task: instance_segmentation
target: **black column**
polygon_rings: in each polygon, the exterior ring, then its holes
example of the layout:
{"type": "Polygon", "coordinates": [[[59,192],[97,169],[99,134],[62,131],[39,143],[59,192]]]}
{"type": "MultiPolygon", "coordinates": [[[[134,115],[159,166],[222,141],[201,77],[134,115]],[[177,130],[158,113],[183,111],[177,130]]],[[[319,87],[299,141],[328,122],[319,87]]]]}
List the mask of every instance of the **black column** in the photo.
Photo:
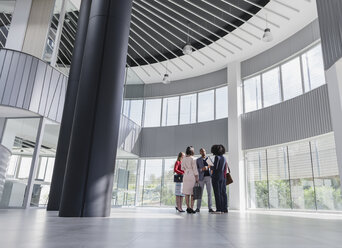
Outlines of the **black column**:
{"type": "Polygon", "coordinates": [[[60,203],[63,185],[69,147],[71,133],[73,122],[75,108],[82,64],[85,44],[88,26],[89,17],[92,0],[82,0],[79,16],[77,32],[74,47],[72,61],[69,76],[64,108],[60,130],[56,155],[55,162],[47,208],[48,211],[54,211],[59,210],[60,203]]]}
{"type": "Polygon", "coordinates": [[[59,215],[63,217],[96,216],[106,216],[110,214],[114,166],[117,147],[120,116],[128,41],[131,12],[132,0],[93,0],[90,13],[79,86],[66,171],[59,215]]]}

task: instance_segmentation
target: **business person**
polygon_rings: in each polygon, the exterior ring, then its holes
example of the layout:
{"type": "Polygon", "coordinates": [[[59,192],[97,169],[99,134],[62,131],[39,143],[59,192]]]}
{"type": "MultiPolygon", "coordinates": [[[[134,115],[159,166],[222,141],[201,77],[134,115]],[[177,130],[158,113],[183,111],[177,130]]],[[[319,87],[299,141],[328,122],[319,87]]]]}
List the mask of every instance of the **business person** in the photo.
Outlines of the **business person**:
{"type": "Polygon", "coordinates": [[[188,146],[186,150],[186,156],[182,161],[181,168],[184,172],[183,181],[183,193],[185,197],[187,208],[186,210],[188,214],[196,213],[193,209],[194,203],[193,192],[193,188],[196,182],[198,182],[198,172],[196,164],[196,161],[194,157],[194,149],[192,146],[188,146]]]}
{"type": "Polygon", "coordinates": [[[215,213],[219,214],[224,213],[228,213],[227,195],[226,190],[226,178],[225,171],[226,173],[227,164],[226,160],[223,154],[225,154],[225,149],[223,145],[216,145],[212,146],[211,151],[215,157],[214,164],[211,168],[212,172],[212,183],[215,197],[216,209],[215,213]]]}
{"type": "MultiPolygon", "coordinates": [[[[183,183],[181,182],[176,182],[175,185],[176,206],[176,211],[182,212],[186,212],[182,209],[183,199],[184,196],[182,192],[183,187],[183,183]]],[[[176,163],[175,161],[174,169],[174,173],[176,173],[178,175],[183,175],[184,173],[184,172],[181,168],[182,159],[186,156],[185,155],[182,151],[178,155],[176,163]]]]}
{"type": "MultiPolygon", "coordinates": [[[[206,154],[206,150],[202,147],[200,150],[201,157],[199,157],[196,161],[198,171],[199,175],[199,185],[201,186],[202,190],[202,196],[203,196],[204,189],[204,185],[206,187],[208,198],[208,204],[209,212],[214,212],[212,209],[212,182],[210,172],[209,165],[213,165],[210,159],[206,154]]],[[[201,207],[202,199],[198,199],[197,202],[197,207],[196,212],[200,212],[201,207]]]]}

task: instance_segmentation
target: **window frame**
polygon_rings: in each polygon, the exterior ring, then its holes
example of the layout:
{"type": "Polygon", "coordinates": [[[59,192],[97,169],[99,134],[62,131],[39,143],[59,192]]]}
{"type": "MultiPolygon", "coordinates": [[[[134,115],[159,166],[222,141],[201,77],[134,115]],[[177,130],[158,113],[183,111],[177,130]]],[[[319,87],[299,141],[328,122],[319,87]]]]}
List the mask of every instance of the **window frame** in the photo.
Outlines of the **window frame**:
{"type": "MultiPolygon", "coordinates": [[[[278,104],[285,101],[292,99],[292,98],[285,100],[284,99],[284,93],[282,73],[282,65],[283,65],[292,60],[298,57],[299,57],[300,63],[300,69],[302,85],[302,94],[298,95],[297,97],[313,90],[310,86],[310,90],[306,91],[305,92],[304,71],[302,57],[303,55],[311,50],[316,48],[317,46],[321,46],[321,42],[320,41],[316,41],[308,46],[302,50],[290,56],[285,59],[274,65],[264,69],[256,73],[247,76],[243,78],[242,79],[242,91],[243,97],[242,95],[243,114],[248,113],[253,111],[246,112],[245,103],[246,98],[245,97],[245,81],[258,76],[260,77],[261,85],[261,103],[262,107],[259,109],[261,109],[265,108],[264,101],[263,79],[262,74],[266,73],[278,67],[279,69],[280,98],[281,98],[280,102],[276,104],[278,104]]],[[[273,105],[266,106],[269,107],[275,105],[274,103],[273,105]]],[[[323,85],[326,84],[326,79],[323,85]]],[[[255,111],[259,110],[258,108],[257,110],[253,110],[255,111]]]]}

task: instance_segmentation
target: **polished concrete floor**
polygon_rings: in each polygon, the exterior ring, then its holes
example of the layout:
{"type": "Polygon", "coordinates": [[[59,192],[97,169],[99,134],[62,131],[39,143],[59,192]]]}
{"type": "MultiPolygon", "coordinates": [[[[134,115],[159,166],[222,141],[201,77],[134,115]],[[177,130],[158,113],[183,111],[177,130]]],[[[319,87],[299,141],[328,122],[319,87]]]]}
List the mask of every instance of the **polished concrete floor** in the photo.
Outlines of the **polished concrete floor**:
{"type": "Polygon", "coordinates": [[[342,215],[322,215],[313,213],[307,214],[291,214],[276,212],[266,214],[262,212],[249,212],[243,213],[231,212],[227,215],[210,215],[204,210],[199,214],[191,215],[176,213],[171,209],[135,208],[125,208],[121,209],[113,209],[110,218],[58,218],[56,212],[47,213],[44,209],[18,210],[0,210],[0,248],[60,248],[79,247],[119,248],[123,247],[174,248],[180,247],[189,248],[217,248],[248,248],[252,247],[265,248],[287,247],[295,248],[342,247],[342,215]]]}

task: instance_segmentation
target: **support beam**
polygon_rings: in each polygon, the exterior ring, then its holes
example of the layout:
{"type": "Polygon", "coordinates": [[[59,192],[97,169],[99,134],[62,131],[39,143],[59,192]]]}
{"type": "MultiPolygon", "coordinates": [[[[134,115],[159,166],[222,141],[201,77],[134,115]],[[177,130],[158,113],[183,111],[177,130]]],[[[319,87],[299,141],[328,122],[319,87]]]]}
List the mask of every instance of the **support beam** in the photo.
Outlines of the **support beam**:
{"type": "Polygon", "coordinates": [[[56,155],[54,168],[50,190],[49,199],[47,207],[47,211],[55,211],[59,210],[64,180],[65,173],[70,141],[71,132],[73,123],[77,94],[80,80],[80,76],[82,65],[85,43],[87,33],[90,8],[92,0],[83,0],[81,5],[75,44],[76,45],[73,51],[73,56],[69,75],[69,79],[67,89],[65,100],[65,106],[63,113],[56,155]]]}
{"type": "Polygon", "coordinates": [[[25,194],[23,202],[23,207],[27,209],[27,208],[31,207],[30,206],[32,195],[33,188],[39,162],[39,156],[44,134],[45,125],[45,121],[44,117],[40,117],[39,124],[37,132],[34,150],[32,157],[31,165],[28,180],[25,194]]]}
{"type": "Polygon", "coordinates": [[[245,174],[243,153],[241,144],[241,115],[242,111],[241,90],[241,67],[240,62],[233,62],[228,65],[228,71],[227,69],[228,77],[228,97],[229,101],[228,110],[228,140],[229,154],[228,161],[231,171],[234,183],[229,186],[229,208],[235,210],[239,210],[243,211],[246,209],[245,180],[245,174]]]}
{"type": "Polygon", "coordinates": [[[6,43],[6,48],[21,51],[23,47],[26,31],[30,14],[31,7],[32,3],[32,0],[16,0],[15,7],[12,18],[12,20],[6,43]]]}
{"type": "Polygon", "coordinates": [[[132,0],[105,0],[97,1],[93,0],[91,6],[88,28],[84,50],[80,81],[77,98],[66,171],[61,202],[59,216],[64,217],[105,217],[110,215],[113,181],[119,131],[120,117],[124,83],[130,21],[132,5],[132,0]]]}
{"type": "Polygon", "coordinates": [[[32,5],[29,18],[22,50],[24,52],[42,59],[45,51],[46,46],[46,42],[50,26],[52,14],[54,7],[55,0],[32,0],[32,5]]]}
{"type": "Polygon", "coordinates": [[[326,78],[328,87],[329,99],[331,115],[333,129],[334,131],[335,145],[337,160],[339,168],[340,181],[342,182],[342,58],[333,65],[333,66],[326,70],[326,78]]]}

